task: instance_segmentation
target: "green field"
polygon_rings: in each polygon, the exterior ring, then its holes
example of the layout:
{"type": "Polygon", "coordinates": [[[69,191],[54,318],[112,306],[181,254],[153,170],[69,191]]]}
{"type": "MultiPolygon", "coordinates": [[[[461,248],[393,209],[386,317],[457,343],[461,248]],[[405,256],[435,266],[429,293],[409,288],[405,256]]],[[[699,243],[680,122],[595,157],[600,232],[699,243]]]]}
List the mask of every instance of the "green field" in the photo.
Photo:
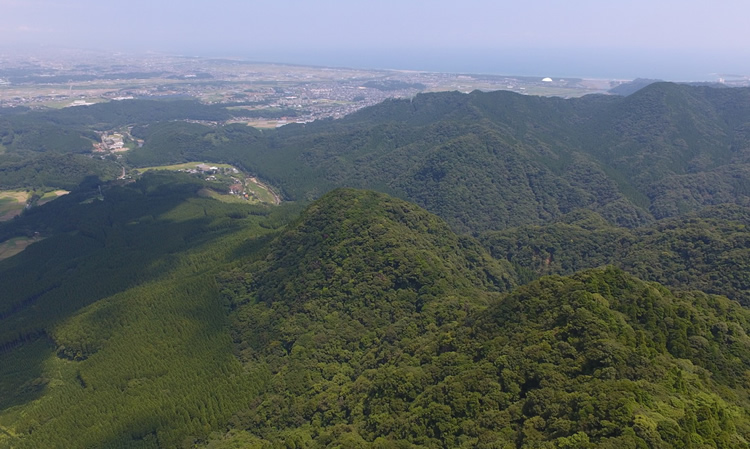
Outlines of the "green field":
{"type": "Polygon", "coordinates": [[[61,196],[69,193],[69,191],[63,190],[54,190],[56,191],[46,192],[36,203],[36,205],[41,205],[49,202],[61,196]]]}
{"type": "Polygon", "coordinates": [[[20,214],[25,207],[29,196],[29,192],[17,191],[0,191],[0,221],[7,221],[20,214]]]}
{"type": "Polygon", "coordinates": [[[17,237],[18,238],[13,238],[0,243],[0,260],[6,259],[15,255],[23,251],[26,247],[35,242],[40,240],[39,238],[35,238],[17,237]]]}
{"type": "MultiPolygon", "coordinates": [[[[231,175],[223,174],[215,175],[228,179],[234,176],[238,178],[242,178],[245,190],[248,194],[248,198],[245,199],[239,196],[222,193],[205,189],[201,192],[203,196],[208,196],[223,202],[234,203],[255,203],[280,204],[280,198],[265,184],[253,177],[249,177],[244,173],[239,170],[231,175]]],[[[228,169],[237,170],[232,165],[215,163],[199,162],[188,162],[179,164],[160,166],[155,166],[140,168],[136,170],[140,174],[148,171],[161,170],[175,171],[195,169],[198,165],[206,165],[223,169],[228,169]]]]}
{"type": "Polygon", "coordinates": [[[264,129],[273,129],[279,126],[279,120],[273,119],[275,120],[251,120],[246,123],[250,126],[257,128],[264,129]]]}
{"type": "Polygon", "coordinates": [[[278,196],[273,193],[271,189],[259,181],[255,178],[249,178],[245,184],[246,188],[248,192],[252,192],[257,200],[263,203],[275,204],[279,204],[280,200],[278,196]]]}
{"type": "Polygon", "coordinates": [[[155,170],[166,170],[173,171],[195,169],[199,165],[205,165],[212,166],[220,168],[235,168],[228,164],[222,164],[203,162],[189,162],[187,163],[161,166],[157,166],[138,168],[137,171],[141,173],[148,171],[155,170]]]}
{"type": "Polygon", "coordinates": [[[229,203],[247,204],[248,201],[235,195],[225,194],[220,193],[214,190],[208,189],[201,189],[198,194],[203,197],[209,197],[217,200],[222,202],[229,203]]]}

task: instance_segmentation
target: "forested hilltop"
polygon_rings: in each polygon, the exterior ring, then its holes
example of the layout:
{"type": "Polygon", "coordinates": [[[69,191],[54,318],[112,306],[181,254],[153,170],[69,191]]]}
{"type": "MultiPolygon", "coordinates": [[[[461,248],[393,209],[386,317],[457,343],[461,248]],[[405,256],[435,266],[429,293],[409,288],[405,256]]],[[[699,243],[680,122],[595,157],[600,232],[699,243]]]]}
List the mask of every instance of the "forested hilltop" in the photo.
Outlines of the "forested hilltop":
{"type": "Polygon", "coordinates": [[[192,102],[122,102],[68,111],[1,111],[0,169],[5,189],[69,188],[69,193],[0,224],[0,246],[19,238],[35,242],[0,265],[0,448],[456,448],[750,448],[750,169],[750,91],[655,83],[627,97],[539,98],[503,92],[444,93],[386,102],[344,118],[262,131],[227,121],[229,111],[192,102]],[[150,170],[132,179],[116,179],[122,170],[196,161],[231,164],[275,186],[286,200],[279,205],[220,202],[214,193],[227,186],[193,174],[150,170]],[[139,142],[120,158],[96,159],[79,145],[116,126],[125,126],[139,142]]]}
{"type": "Polygon", "coordinates": [[[613,268],[589,271],[567,278],[551,277],[501,295],[514,285],[507,265],[495,265],[469,240],[457,239],[442,222],[409,204],[369,192],[335,191],[320,200],[269,246],[267,256],[229,273],[220,283],[232,305],[233,338],[240,358],[249,369],[263,362],[274,376],[269,389],[231,420],[232,431],[208,444],[212,447],[297,445],[315,447],[690,447],[691,442],[716,447],[745,447],[750,417],[738,398],[746,398],[744,374],[750,363],[749,312],[727,299],[696,292],[676,295],[657,284],[647,284],[613,268]]]}

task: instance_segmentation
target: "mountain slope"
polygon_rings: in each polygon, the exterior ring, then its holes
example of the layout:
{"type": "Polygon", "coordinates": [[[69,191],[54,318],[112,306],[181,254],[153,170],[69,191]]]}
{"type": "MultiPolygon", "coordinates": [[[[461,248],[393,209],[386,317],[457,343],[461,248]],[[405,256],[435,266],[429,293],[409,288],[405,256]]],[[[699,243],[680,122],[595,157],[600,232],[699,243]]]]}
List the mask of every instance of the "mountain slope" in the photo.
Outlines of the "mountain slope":
{"type": "MultiPolygon", "coordinates": [[[[387,101],[338,120],[326,120],[261,131],[238,124],[214,127],[196,124],[195,120],[226,120],[232,113],[219,105],[206,106],[193,102],[114,102],[85,109],[9,114],[0,125],[0,136],[9,152],[0,159],[6,174],[26,169],[14,158],[39,152],[81,152],[99,137],[93,131],[134,124],[133,135],[146,143],[124,155],[129,165],[140,167],[200,160],[233,164],[278,186],[289,200],[314,200],[337,186],[373,189],[412,201],[445,218],[453,228],[462,232],[478,232],[528,224],[547,224],[579,208],[596,211],[613,224],[631,227],[725,202],[750,205],[750,89],[654,83],[626,97],[595,95],[572,99],[526,96],[504,91],[463,94],[455,92],[421,94],[411,99],[387,101]]],[[[38,163],[42,170],[32,186],[60,187],[81,181],[74,169],[67,177],[38,163]]],[[[88,167],[111,177],[112,166],[88,161],[88,167]]]]}
{"type": "MultiPolygon", "coordinates": [[[[613,224],[634,227],[658,218],[676,216],[704,206],[725,203],[750,204],[749,187],[750,110],[747,106],[750,89],[724,89],[656,82],[627,97],[593,96],[569,100],[518,95],[510,92],[489,92],[421,94],[410,100],[390,100],[339,120],[286,126],[246,140],[246,147],[218,144],[196,151],[241,165],[278,185],[289,199],[315,199],[334,187],[346,186],[379,190],[414,202],[447,220],[458,231],[476,232],[526,224],[549,223],[579,208],[596,211],[613,224]]],[[[146,144],[130,156],[134,164],[156,153],[185,155],[179,149],[169,150],[146,139],[146,144]]],[[[194,141],[205,143],[207,134],[222,134],[208,128],[194,133],[194,141]]],[[[162,133],[185,131],[177,124],[163,126],[162,133]]]]}
{"type": "MultiPolygon", "coordinates": [[[[67,203],[50,204],[8,226],[42,226],[49,238],[0,264],[0,276],[7,280],[28,273],[39,281],[25,280],[3,303],[3,348],[0,354],[0,447],[127,447],[132,448],[213,447],[504,447],[747,447],[750,429],[747,373],[750,369],[750,312],[725,298],[698,292],[674,293],[657,284],[644,282],[612,267],[563,276],[546,277],[519,288],[511,264],[492,259],[473,238],[456,236],[444,221],[413,204],[375,192],[341,189],[327,193],[271,240],[268,235],[288,216],[284,210],[226,204],[193,195],[204,183],[179,174],[153,174],[131,185],[103,190],[104,200],[80,201],[85,192],[72,192],[67,203]],[[68,265],[48,257],[68,241],[68,265]]],[[[595,216],[578,222],[590,227],[597,223],[595,216]]]]}
{"type": "Polygon", "coordinates": [[[523,279],[527,280],[549,274],[568,275],[582,269],[613,264],[643,279],[659,282],[677,289],[693,289],[726,296],[746,306],[750,305],[750,280],[746,274],[750,268],[750,208],[732,205],[710,207],[678,218],[664,219],[651,225],[633,229],[618,228],[607,224],[602,218],[592,213],[570,214],[564,221],[544,226],[528,226],[483,234],[481,240],[496,258],[512,262],[523,279]]]}
{"type": "Polygon", "coordinates": [[[590,271],[569,278],[549,277],[503,295],[494,292],[499,284],[485,273],[497,271],[478,250],[462,248],[438,221],[407,203],[368,192],[337,190],[323,197],[269,247],[265,258],[225,273],[221,282],[225,297],[235,305],[232,317],[236,350],[247,369],[268,366],[272,375],[269,389],[231,420],[229,432],[206,443],[210,448],[246,444],[272,447],[285,443],[308,447],[621,447],[683,447],[689,441],[745,448],[749,432],[745,372],[750,366],[750,313],[728,299],[698,293],[674,294],[659,285],[646,283],[613,268],[590,271]]]}
{"type": "Polygon", "coordinates": [[[0,284],[4,285],[0,306],[0,447],[21,448],[121,447],[136,448],[177,447],[220,428],[246,399],[258,393],[267,380],[266,370],[245,371],[233,356],[227,318],[214,274],[233,260],[235,252],[253,253],[284,216],[284,209],[222,203],[196,195],[199,190],[210,187],[204,181],[178,174],[160,173],[146,175],[136,183],[101,189],[75,191],[2,226],[4,231],[39,232],[44,239],[16,256],[0,262],[0,284]]]}
{"type": "MultiPolygon", "coordinates": [[[[750,431],[748,311],[717,293],[747,302],[749,176],[750,89],[713,89],[657,83],[625,98],[597,96],[573,100],[532,98],[509,93],[431,94],[382,104],[339,121],[295,125],[262,132],[240,125],[211,127],[193,123],[165,122],[134,129],[147,143],[130,155],[133,165],[186,159],[232,162],[283,187],[288,198],[317,201],[277,233],[302,206],[288,202],[277,209],[224,203],[197,195],[208,184],[181,174],[152,173],[131,184],[86,179],[72,193],[0,226],[0,239],[20,235],[46,238],[0,265],[0,447],[394,447],[747,447],[750,431]],[[418,205],[380,193],[334,188],[342,185],[373,188],[416,201],[418,205]],[[454,234],[455,230],[481,236],[495,260],[473,238],[454,234]],[[483,231],[539,223],[496,233],[483,231]]],[[[80,120],[96,127],[96,116],[80,120]]]]}

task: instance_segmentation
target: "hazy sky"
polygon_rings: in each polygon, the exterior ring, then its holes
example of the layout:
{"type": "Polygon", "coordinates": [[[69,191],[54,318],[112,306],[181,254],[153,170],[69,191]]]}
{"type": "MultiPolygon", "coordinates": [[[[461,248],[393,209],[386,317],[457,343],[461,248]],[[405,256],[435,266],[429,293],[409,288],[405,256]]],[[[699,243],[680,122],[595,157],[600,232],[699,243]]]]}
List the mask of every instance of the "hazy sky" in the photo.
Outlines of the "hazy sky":
{"type": "Polygon", "coordinates": [[[558,70],[560,75],[597,75],[585,71],[632,71],[621,76],[654,76],[664,71],[664,78],[679,78],[680,71],[690,75],[739,72],[750,75],[750,34],[748,30],[749,0],[539,0],[535,1],[445,0],[263,0],[0,0],[0,41],[3,45],[36,44],[134,51],[149,50],[177,52],[186,54],[233,56],[269,61],[425,69],[441,65],[456,71],[480,71],[523,74],[527,70],[558,70]]]}

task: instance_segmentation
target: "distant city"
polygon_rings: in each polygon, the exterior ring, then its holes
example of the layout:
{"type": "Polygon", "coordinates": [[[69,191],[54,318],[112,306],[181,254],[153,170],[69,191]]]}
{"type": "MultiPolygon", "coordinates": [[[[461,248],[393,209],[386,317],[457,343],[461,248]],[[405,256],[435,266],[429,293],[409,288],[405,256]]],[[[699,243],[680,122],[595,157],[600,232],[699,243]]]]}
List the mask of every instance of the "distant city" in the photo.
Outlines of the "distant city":
{"type": "MultiPolygon", "coordinates": [[[[530,95],[557,96],[568,98],[594,93],[605,93],[630,79],[561,78],[548,73],[537,76],[518,76],[397,70],[341,68],[254,62],[238,59],[177,56],[157,53],[141,54],[110,53],[94,51],[56,50],[44,52],[0,53],[0,107],[56,108],[88,105],[100,102],[141,98],[169,98],[192,97],[208,104],[222,103],[247,111],[247,116],[236,119],[257,127],[273,127],[292,122],[307,122],[327,118],[340,118],[359,109],[379,103],[389,98],[409,98],[421,92],[491,90],[507,90],[530,95]]],[[[718,75],[716,82],[731,86],[748,86],[750,82],[748,76],[718,75]]]]}

